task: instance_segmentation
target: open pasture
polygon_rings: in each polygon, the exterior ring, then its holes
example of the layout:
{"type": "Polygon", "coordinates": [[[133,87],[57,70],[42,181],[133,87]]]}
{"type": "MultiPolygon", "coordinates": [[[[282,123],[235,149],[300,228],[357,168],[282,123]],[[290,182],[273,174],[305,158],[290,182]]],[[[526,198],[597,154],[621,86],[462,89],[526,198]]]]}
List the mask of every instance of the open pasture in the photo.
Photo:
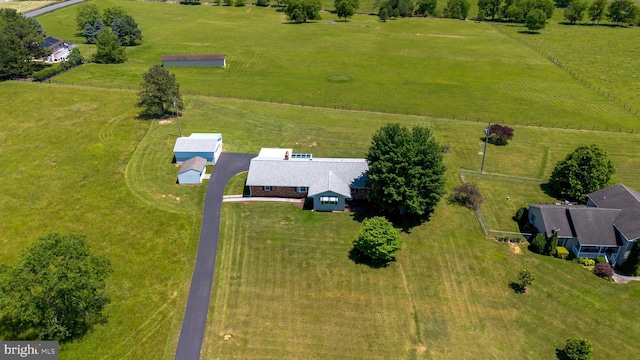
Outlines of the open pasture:
{"type": "MultiPolygon", "coordinates": [[[[321,21],[305,24],[286,24],[284,15],[272,8],[207,6],[181,6],[176,4],[100,1],[100,7],[118,4],[126,8],[138,22],[145,38],[142,45],[128,49],[129,62],[118,65],[87,64],[59,76],[54,81],[137,88],[141,80],[140,76],[151,64],[159,64],[162,54],[183,54],[225,53],[229,68],[171,68],[184,92],[208,95],[329,107],[342,106],[358,109],[474,120],[575,128],[639,128],[639,116],[628,112],[622,106],[586,87],[539,54],[500,32],[487,23],[441,19],[412,18],[382,23],[375,16],[358,15],[349,22],[332,23],[330,13],[321,21]]],[[[84,40],[75,30],[75,7],[70,7],[39,18],[48,33],[80,43],[84,40]]],[[[91,47],[83,45],[81,49],[87,53],[91,47]]]]}

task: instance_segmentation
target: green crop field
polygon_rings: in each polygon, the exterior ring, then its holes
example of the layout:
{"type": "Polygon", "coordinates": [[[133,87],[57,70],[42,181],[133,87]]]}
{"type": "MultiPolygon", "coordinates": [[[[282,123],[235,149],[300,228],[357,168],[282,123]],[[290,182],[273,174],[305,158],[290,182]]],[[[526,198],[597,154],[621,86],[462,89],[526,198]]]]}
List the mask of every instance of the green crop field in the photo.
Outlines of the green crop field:
{"type": "MultiPolygon", "coordinates": [[[[640,116],[628,111],[612,100],[590,89],[559,68],[542,55],[528,48],[486,23],[440,19],[413,18],[380,23],[375,16],[359,15],[347,23],[327,21],[334,15],[326,14],[326,20],[300,25],[286,23],[284,15],[272,8],[208,6],[181,6],[176,4],[100,1],[101,8],[117,3],[124,6],[140,24],[144,37],[142,45],[128,49],[129,62],[118,65],[87,64],[59,76],[54,80],[65,83],[137,88],[142,73],[152,64],[160,64],[161,55],[223,53],[227,55],[228,68],[172,68],[184,92],[219,96],[330,107],[343,106],[357,109],[416,114],[499,122],[578,128],[623,128],[627,131],[640,128],[640,116]]],[[[48,33],[80,43],[84,41],[74,26],[75,6],[39,18],[48,33]]],[[[94,46],[80,45],[84,54],[92,53],[94,46]]]]}
{"type": "Polygon", "coordinates": [[[20,13],[24,13],[36,10],[59,2],[60,1],[4,1],[0,3],[0,8],[10,8],[15,10],[20,13]]]}

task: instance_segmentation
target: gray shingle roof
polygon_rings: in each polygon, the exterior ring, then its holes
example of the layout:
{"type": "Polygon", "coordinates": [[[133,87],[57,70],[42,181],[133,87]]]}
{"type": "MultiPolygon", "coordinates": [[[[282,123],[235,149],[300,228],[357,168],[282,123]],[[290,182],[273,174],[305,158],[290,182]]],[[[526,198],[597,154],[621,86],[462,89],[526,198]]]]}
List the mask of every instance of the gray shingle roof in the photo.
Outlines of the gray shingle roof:
{"type": "Polygon", "coordinates": [[[317,193],[329,190],[348,196],[351,192],[342,183],[352,188],[364,188],[368,165],[365,159],[318,158],[310,159],[292,159],[288,160],[257,157],[251,160],[249,171],[246,183],[247,186],[272,186],[295,187],[302,186],[309,187],[309,196],[313,192],[317,193]]]}
{"type": "Polygon", "coordinates": [[[561,237],[570,238],[575,237],[568,217],[567,210],[568,210],[567,206],[551,205],[544,205],[529,205],[530,208],[539,208],[542,216],[542,220],[548,237],[553,235],[553,229],[558,230],[558,236],[561,237]]]}
{"type": "Polygon", "coordinates": [[[616,218],[622,211],[618,209],[606,209],[589,207],[591,208],[569,208],[568,210],[574,229],[576,235],[582,245],[592,245],[619,246],[613,223],[616,218]]]}
{"type": "Polygon", "coordinates": [[[207,161],[206,159],[199,156],[198,156],[191,158],[183,162],[177,174],[181,174],[191,170],[195,170],[200,172],[203,171],[206,165],[207,161]]]}
{"type": "Polygon", "coordinates": [[[312,196],[323,193],[327,191],[331,191],[349,198],[351,197],[351,193],[349,185],[331,171],[329,173],[325,179],[320,179],[310,186],[308,190],[308,196],[312,196]]]}
{"type": "Polygon", "coordinates": [[[592,193],[587,196],[599,207],[602,208],[627,209],[625,208],[640,208],[640,193],[633,190],[622,184],[618,184],[592,193]]]}
{"type": "Polygon", "coordinates": [[[213,139],[202,138],[184,137],[179,137],[176,141],[173,151],[176,152],[215,152],[217,145],[217,140],[213,139]]]}

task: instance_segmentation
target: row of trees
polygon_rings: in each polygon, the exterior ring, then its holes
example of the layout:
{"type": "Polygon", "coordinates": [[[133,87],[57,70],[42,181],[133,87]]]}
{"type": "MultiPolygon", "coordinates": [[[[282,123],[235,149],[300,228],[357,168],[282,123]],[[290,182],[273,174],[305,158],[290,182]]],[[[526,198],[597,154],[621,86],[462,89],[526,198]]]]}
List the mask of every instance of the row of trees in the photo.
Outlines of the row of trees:
{"type": "Polygon", "coordinates": [[[76,23],[78,30],[82,30],[87,43],[90,44],[94,43],[98,34],[104,30],[108,30],[117,36],[118,41],[121,45],[128,46],[133,46],[138,44],[142,39],[142,35],[137,23],[122,7],[117,6],[106,8],[101,13],[96,4],[88,3],[79,5],[76,16],[76,23]],[[106,24],[109,24],[110,29],[106,24]]]}
{"type": "Polygon", "coordinates": [[[610,3],[606,0],[594,0],[590,3],[585,0],[570,0],[567,7],[564,12],[564,17],[571,25],[584,20],[585,14],[592,23],[599,23],[605,18],[615,24],[632,24],[637,22],[640,17],[640,10],[633,0],[614,0],[610,3]]]}
{"type": "Polygon", "coordinates": [[[50,50],[41,46],[45,35],[40,24],[33,18],[25,18],[14,9],[0,9],[0,48],[3,52],[0,56],[0,80],[6,80],[14,78],[21,78],[29,76],[42,65],[31,61],[32,59],[45,57],[50,54],[50,50]]]}

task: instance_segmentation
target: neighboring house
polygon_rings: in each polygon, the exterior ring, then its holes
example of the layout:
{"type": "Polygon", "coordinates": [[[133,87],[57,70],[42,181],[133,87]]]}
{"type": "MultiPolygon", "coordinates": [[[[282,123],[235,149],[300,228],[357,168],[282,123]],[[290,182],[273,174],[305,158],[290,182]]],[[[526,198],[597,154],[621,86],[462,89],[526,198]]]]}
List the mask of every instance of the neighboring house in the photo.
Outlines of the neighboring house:
{"type": "Polygon", "coordinates": [[[201,184],[206,172],[206,167],[207,161],[204,157],[197,156],[187,160],[183,162],[178,172],[178,184],[201,184]]]}
{"type": "Polygon", "coordinates": [[[345,207],[345,202],[351,200],[367,200],[367,194],[365,184],[368,165],[365,159],[331,158],[313,158],[311,154],[294,154],[291,149],[283,149],[265,148],[260,151],[259,155],[251,160],[246,183],[250,190],[250,197],[270,197],[313,198],[313,209],[320,211],[343,211],[345,207]]]}
{"type": "Polygon", "coordinates": [[[189,159],[198,156],[205,158],[208,164],[215,164],[222,151],[222,135],[218,133],[194,133],[187,137],[181,137],[177,139],[173,149],[176,161],[176,163],[180,164],[189,159]]]}
{"type": "Polygon", "coordinates": [[[162,56],[162,67],[218,67],[226,68],[226,55],[222,54],[214,54],[212,55],[182,55],[162,56]]]}
{"type": "Polygon", "coordinates": [[[611,264],[621,264],[626,260],[633,245],[640,237],[640,193],[621,184],[618,184],[589,194],[587,206],[557,205],[529,205],[529,221],[535,226],[537,230],[549,236],[558,231],[559,245],[569,249],[578,257],[596,258],[603,255],[611,264]]]}
{"type": "Polygon", "coordinates": [[[63,61],[67,61],[70,53],[74,46],[62,40],[50,36],[46,36],[44,43],[40,45],[45,48],[49,48],[52,54],[47,57],[42,60],[48,63],[53,63],[63,61]]]}

